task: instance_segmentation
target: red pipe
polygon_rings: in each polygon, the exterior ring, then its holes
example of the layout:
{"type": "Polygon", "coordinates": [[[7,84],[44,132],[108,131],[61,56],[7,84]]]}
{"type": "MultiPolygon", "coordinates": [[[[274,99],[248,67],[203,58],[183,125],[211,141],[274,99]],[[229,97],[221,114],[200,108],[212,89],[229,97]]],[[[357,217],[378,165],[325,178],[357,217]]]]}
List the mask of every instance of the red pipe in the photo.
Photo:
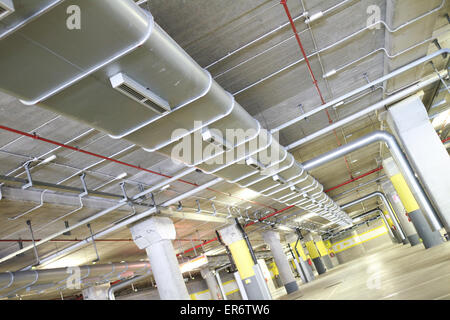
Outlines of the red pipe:
{"type": "Polygon", "coordinates": [[[326,193],[333,190],[337,189],[345,185],[350,183],[361,179],[376,172],[380,171],[384,168],[381,166],[377,168],[363,174],[352,179],[346,181],[338,185],[328,189],[324,191],[326,193]]]}
{"type": "MultiPolygon", "coordinates": [[[[288,18],[296,39],[306,63],[311,77],[314,85],[322,103],[322,105],[326,104],[325,100],[318,85],[317,79],[315,77],[310,64],[309,60],[305,51],[291,15],[289,9],[287,5],[287,0],[281,0],[280,2],[283,6],[285,10],[286,14],[288,18]]],[[[353,178],[350,168],[349,164],[346,157],[344,158],[348,172],[351,178],[353,178]]],[[[329,124],[332,124],[333,122],[329,114],[328,110],[324,110],[328,118],[329,124]]],[[[342,146],[335,130],[333,130],[338,146],[342,146]]]]}
{"type": "MultiPolygon", "coordinates": [[[[1,125],[0,124],[0,129],[18,134],[24,136],[37,140],[52,144],[64,148],[85,154],[122,165],[127,166],[139,170],[154,174],[167,178],[172,178],[172,176],[167,175],[151,170],[115,159],[98,154],[85,150],[65,144],[52,140],[41,137],[35,134],[32,134],[25,132],[1,125]]],[[[228,193],[209,188],[206,189],[208,190],[228,196],[239,200],[248,202],[264,207],[269,208],[275,211],[276,209],[270,206],[265,205],[254,201],[248,200],[232,195],[228,193]]],[[[178,179],[178,181],[194,186],[198,187],[199,185],[182,179],[178,179]]]]}
{"type": "MultiPolygon", "coordinates": [[[[99,242],[131,242],[134,240],[132,239],[97,239],[94,241],[99,242]]],[[[31,242],[34,240],[30,239],[0,239],[0,243],[3,242],[31,242]]],[[[53,239],[48,242],[79,242],[84,241],[83,239],[53,239]]],[[[189,242],[190,241],[206,241],[208,240],[192,239],[174,239],[177,241],[189,242]]],[[[35,241],[39,241],[42,239],[35,239],[35,241]]]]}

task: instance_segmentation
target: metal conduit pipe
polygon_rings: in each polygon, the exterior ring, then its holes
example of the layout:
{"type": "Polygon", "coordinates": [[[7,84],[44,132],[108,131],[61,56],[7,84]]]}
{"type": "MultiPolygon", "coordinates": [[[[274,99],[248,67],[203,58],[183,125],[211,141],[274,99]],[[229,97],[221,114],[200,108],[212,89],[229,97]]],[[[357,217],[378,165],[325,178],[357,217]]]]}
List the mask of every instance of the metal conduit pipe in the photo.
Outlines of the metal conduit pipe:
{"type": "MultiPolygon", "coordinates": [[[[233,96],[218,85],[207,71],[203,69],[166,34],[154,21],[150,13],[125,0],[116,0],[112,6],[110,2],[80,0],[91,13],[99,17],[108,16],[107,23],[115,23],[108,28],[98,28],[94,25],[86,32],[99,41],[105,41],[108,48],[115,47],[114,53],[101,51],[90,51],[88,58],[91,67],[75,75],[69,72],[59,74],[64,81],[54,79],[47,82],[42,79],[37,83],[30,74],[30,84],[26,86],[0,80],[0,87],[18,97],[26,104],[38,104],[57,113],[62,113],[105,132],[113,138],[123,138],[151,152],[156,151],[182,162],[189,166],[194,166],[208,174],[213,174],[229,182],[247,177],[240,182],[247,183],[266,173],[274,178],[256,183],[250,189],[261,194],[263,190],[275,189],[303,171],[298,163],[275,175],[271,170],[263,171],[285,156],[286,150],[249,114],[235,100],[233,96]],[[118,76],[124,84],[135,88],[142,87],[158,97],[156,107],[141,103],[121,91],[114,83],[118,76]],[[198,141],[199,136],[203,140],[193,144],[180,155],[180,140],[198,141]],[[130,28],[128,16],[123,14],[125,8],[140,18],[135,20],[134,28],[130,28]],[[75,96],[79,96],[79,87],[85,87],[87,91],[83,98],[76,101],[79,112],[74,109],[75,96]],[[118,30],[131,34],[118,41],[113,34],[118,30]],[[97,100],[97,113],[93,114],[85,108],[97,100]],[[228,139],[228,131],[251,132],[228,139]],[[118,74],[108,74],[113,64],[115,69],[123,70],[118,74]],[[211,155],[211,145],[219,146],[218,151],[211,155]],[[134,61],[140,65],[148,67],[148,71],[135,67],[134,61]],[[123,114],[124,109],[127,115],[119,120],[114,114],[123,114]],[[99,34],[99,29],[108,30],[106,34],[99,34]],[[260,175],[248,175],[260,170],[260,175]],[[111,87],[105,86],[105,82],[111,82],[111,87]],[[174,91],[174,82],[178,87],[174,91]],[[163,110],[155,112],[158,107],[163,110]]],[[[27,26],[37,28],[34,41],[39,43],[47,37],[40,25],[53,15],[63,14],[60,8],[55,8],[27,26]]],[[[336,206],[328,210],[329,214],[339,219],[339,223],[349,224],[349,217],[336,206]]],[[[7,38],[0,42],[0,48],[10,48],[9,44],[17,50],[28,44],[26,39],[12,45],[7,38]]],[[[65,44],[71,42],[66,39],[58,44],[68,62],[74,60],[73,52],[66,51],[65,44]]],[[[10,64],[2,59],[2,66],[8,69],[23,70],[23,66],[10,64]]],[[[73,46],[85,47],[84,39],[76,38],[73,46]]],[[[42,64],[34,60],[32,70],[37,71],[42,64]]],[[[56,58],[49,54],[45,56],[51,63],[56,58]]],[[[305,184],[315,179],[307,174],[309,180],[305,184]]],[[[297,188],[303,188],[302,184],[298,183],[297,188]]]]}
{"type": "MultiPolygon", "coordinates": [[[[396,215],[396,214],[392,208],[390,203],[386,197],[382,192],[377,191],[372,193],[355,200],[342,205],[340,207],[344,209],[367,200],[375,197],[379,197],[382,201],[386,209],[389,213],[392,218],[393,223],[399,234],[401,238],[401,240],[405,240],[406,238],[405,234],[396,215]]],[[[385,225],[388,227],[389,225],[390,224],[385,225]]],[[[384,213],[383,216],[384,218],[384,213]]]]}
{"type": "Polygon", "coordinates": [[[414,172],[407,159],[397,142],[394,136],[384,131],[375,131],[371,133],[329,152],[305,162],[303,165],[306,170],[312,170],[336,159],[376,142],[384,142],[387,146],[404,176],[410,188],[423,211],[432,230],[437,231],[444,227],[419,182],[415,176],[414,172]]]}
{"type": "MultiPolygon", "coordinates": [[[[149,216],[156,212],[158,210],[156,208],[152,208],[141,213],[134,215],[131,217],[116,223],[112,226],[93,235],[75,244],[61,250],[42,259],[41,260],[41,264],[43,264],[61,256],[83,247],[88,244],[94,239],[95,240],[103,237],[124,227],[149,216]]],[[[178,202],[198,192],[206,189],[222,181],[223,180],[219,178],[217,178],[204,184],[183,194],[165,202],[160,206],[169,206],[178,202]]],[[[21,269],[26,270],[32,267],[31,265],[21,269]]]]}
{"type": "MultiPolygon", "coordinates": [[[[345,42],[367,30],[369,30],[379,24],[383,24],[388,32],[394,33],[411,24],[441,9],[445,3],[446,0],[442,1],[441,5],[431,11],[424,14],[417,18],[405,23],[394,29],[390,28],[385,21],[381,20],[365,27],[365,28],[359,30],[328,46],[314,52],[307,56],[309,58],[329,50],[345,42]]],[[[292,36],[270,47],[226,70],[214,76],[215,79],[225,74],[275,48],[295,37],[292,36]]],[[[247,90],[260,83],[304,61],[306,59],[300,59],[292,63],[253,83],[250,85],[233,93],[236,95],[247,90]]],[[[378,51],[383,50],[385,51],[387,57],[391,58],[395,58],[395,57],[405,53],[426,42],[434,40],[434,38],[426,40],[423,42],[410,47],[397,54],[392,55],[383,47],[376,50],[368,54],[366,57],[373,54],[378,51]]],[[[322,17],[329,11],[325,10],[321,15],[319,10],[319,15],[315,14],[316,18],[313,19],[315,20],[322,17]]],[[[327,73],[329,75],[333,75],[338,71],[334,69],[327,73]]],[[[263,36],[262,38],[258,38],[251,42],[251,45],[265,37],[263,36]]],[[[300,34],[309,30],[307,29],[297,33],[300,34]]],[[[294,21],[302,17],[302,16],[293,19],[294,21]]],[[[245,44],[242,48],[248,47],[245,44]]],[[[357,59],[360,60],[364,59],[364,57],[357,59]]],[[[282,25],[283,27],[288,24],[287,23],[282,25]]],[[[308,24],[307,20],[304,21],[308,24]]],[[[279,30],[276,29],[272,31],[279,30]]],[[[227,57],[226,55],[223,59],[227,57]]]]}
{"type": "Polygon", "coordinates": [[[115,292],[137,282],[145,279],[151,276],[152,272],[151,274],[150,268],[147,274],[137,276],[127,280],[121,282],[111,286],[108,290],[107,295],[110,301],[111,300],[115,300],[115,292]]]}
{"type": "Polygon", "coordinates": [[[393,59],[398,57],[416,48],[432,41],[438,38],[439,34],[430,38],[420,42],[405,49],[395,54],[390,54],[385,47],[381,47],[377,49],[376,49],[371,52],[345,64],[330,71],[323,75],[323,78],[328,78],[335,75],[340,72],[353,65],[379,52],[383,52],[386,57],[390,59],[393,59]]]}
{"type": "MultiPolygon", "coordinates": [[[[330,125],[296,141],[289,144],[286,148],[287,150],[291,150],[299,146],[316,139],[336,129],[363,117],[364,116],[381,109],[388,105],[398,101],[422,89],[439,80],[439,76],[433,74],[433,76],[423,79],[418,83],[372,105],[347,117],[337,121],[330,125]]],[[[444,77],[448,74],[448,70],[442,70],[439,74],[444,77]]],[[[342,101],[348,97],[343,96],[335,100],[342,101]]],[[[450,48],[445,50],[450,52],[450,48]]],[[[294,121],[293,123],[298,121],[294,121]]]]}
{"type": "MultiPolygon", "coordinates": [[[[255,39],[249,42],[235,50],[231,51],[224,56],[207,65],[204,69],[208,69],[220,62],[247,48],[256,43],[266,38],[280,30],[285,27],[289,25],[289,22],[288,22],[281,25],[280,26],[269,31],[255,39]]],[[[323,11],[321,17],[325,16],[329,13],[335,10],[341,6],[345,4],[355,0],[345,0],[323,11]]],[[[292,20],[296,21],[303,18],[308,18],[309,14],[308,12],[304,12],[292,20]]],[[[285,40],[285,41],[294,37],[292,36],[285,40]]],[[[307,30],[299,32],[301,33],[307,31],[307,30]]]]}
{"type": "Polygon", "coordinates": [[[130,272],[139,272],[150,269],[150,264],[147,262],[135,262],[133,263],[120,263],[100,265],[85,266],[37,270],[0,273],[0,298],[8,297],[12,293],[22,289],[33,290],[33,286],[37,286],[50,283],[61,283],[74,273],[75,269],[79,267],[80,275],[80,281],[87,278],[103,276],[109,274],[113,270],[117,273],[117,277],[121,278],[121,275],[130,272]],[[13,290],[7,291],[7,289],[13,287],[19,287],[13,290]]]}
{"type": "MultiPolygon", "coordinates": [[[[382,211],[382,210],[378,209],[371,210],[358,216],[352,219],[355,220],[361,218],[363,218],[372,214],[377,213],[379,214],[379,218],[380,216],[388,227],[388,223],[382,211]]],[[[347,230],[354,228],[359,225],[363,224],[364,222],[363,223],[355,224],[351,227],[342,229],[338,232],[330,235],[325,235],[323,240],[327,240],[335,237],[339,234],[347,230]]],[[[388,229],[388,233],[393,237],[395,237],[389,227],[388,229]]],[[[332,232],[338,228],[335,228],[327,232],[332,232]]]]}
{"type": "MultiPolygon", "coordinates": [[[[111,207],[107,209],[101,211],[71,226],[50,235],[44,238],[32,245],[23,248],[4,257],[0,258],[0,263],[1,263],[15,257],[18,254],[25,252],[50,241],[51,240],[67,232],[84,225],[101,217],[105,215],[126,205],[127,205],[127,201],[122,201],[111,207]]],[[[168,183],[177,180],[181,177],[193,171],[193,169],[187,169],[179,174],[152,187],[134,196],[132,199],[135,200],[155,190],[159,189],[168,183]]],[[[148,211],[155,210],[157,208],[153,208],[148,211]]],[[[199,187],[200,188],[204,188],[204,184],[203,186],[199,187]]],[[[175,203],[179,201],[177,200],[175,203]]]]}
{"type": "Polygon", "coordinates": [[[323,105],[318,106],[307,112],[271,130],[271,133],[277,132],[292,125],[325,109],[335,105],[345,100],[374,86],[384,82],[409,70],[433,59],[445,53],[450,53],[450,48],[446,48],[437,51],[431,54],[416,60],[390,73],[354,90],[334,99],[323,105]]]}
{"type": "Polygon", "coordinates": [[[340,198],[341,198],[347,194],[348,194],[362,187],[375,183],[381,182],[381,180],[383,180],[387,178],[387,176],[385,175],[383,175],[376,178],[361,184],[357,185],[357,186],[343,192],[334,196],[333,197],[333,198],[335,201],[340,198]]]}
{"type": "MultiPolygon", "coordinates": [[[[423,15],[404,24],[392,30],[385,22],[381,20],[365,27],[338,41],[311,54],[306,57],[309,58],[322,53],[336,46],[340,45],[345,42],[367,30],[369,30],[379,24],[383,24],[388,32],[394,33],[407,26],[441,9],[445,3],[446,0],[443,0],[440,6],[433,10],[428,12],[423,15]]],[[[269,79],[284,71],[289,69],[296,65],[305,60],[306,59],[300,59],[272,73],[249,85],[233,93],[235,95],[239,94],[269,79]]],[[[256,57],[263,53],[268,51],[285,42],[287,39],[267,49],[254,57],[256,57]]],[[[326,73],[326,77],[336,74],[335,70],[332,70],[326,73]]],[[[417,46],[416,44],[411,47],[406,49],[404,53],[405,53],[417,46]]],[[[239,64],[240,65],[253,59],[252,57],[239,64]]],[[[433,39],[429,40],[432,41],[433,39]]]]}

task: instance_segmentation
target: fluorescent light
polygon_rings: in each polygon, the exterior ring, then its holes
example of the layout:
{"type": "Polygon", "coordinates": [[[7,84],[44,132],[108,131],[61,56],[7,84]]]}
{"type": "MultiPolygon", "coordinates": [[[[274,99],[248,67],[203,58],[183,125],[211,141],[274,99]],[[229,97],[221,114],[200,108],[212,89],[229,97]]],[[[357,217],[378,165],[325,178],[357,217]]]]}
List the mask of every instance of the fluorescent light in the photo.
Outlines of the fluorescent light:
{"type": "Polygon", "coordinates": [[[169,187],[170,189],[170,184],[168,184],[162,187],[161,188],[160,190],[163,191],[168,189],[169,187]]]}
{"type": "Polygon", "coordinates": [[[248,210],[252,208],[252,207],[253,206],[249,206],[244,209],[248,210]]]}
{"type": "Polygon", "coordinates": [[[46,164],[56,159],[56,155],[53,155],[43,160],[40,164],[46,164]]]}
{"type": "Polygon", "coordinates": [[[181,264],[180,265],[180,271],[183,273],[195,270],[199,268],[208,264],[208,260],[206,255],[201,255],[201,256],[194,258],[193,259],[181,264]]]}
{"type": "Polygon", "coordinates": [[[334,108],[336,108],[343,105],[344,103],[344,101],[342,101],[338,102],[338,103],[334,105],[334,108]]]}
{"type": "Polygon", "coordinates": [[[115,178],[118,180],[125,178],[127,176],[127,172],[126,174],[125,172],[120,174],[115,178]]]}

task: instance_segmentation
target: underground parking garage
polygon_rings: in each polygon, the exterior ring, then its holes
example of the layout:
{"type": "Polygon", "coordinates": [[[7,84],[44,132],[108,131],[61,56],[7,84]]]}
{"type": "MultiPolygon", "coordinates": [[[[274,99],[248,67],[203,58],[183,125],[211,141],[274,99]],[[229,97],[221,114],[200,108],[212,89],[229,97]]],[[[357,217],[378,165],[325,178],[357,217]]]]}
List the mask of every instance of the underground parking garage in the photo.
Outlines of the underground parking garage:
{"type": "MultiPolygon", "coordinates": [[[[450,300],[450,93],[449,84],[450,2],[446,0],[267,0],[263,1],[175,0],[0,0],[0,300],[190,300],[234,301],[315,300],[450,300]]],[[[188,306],[179,313],[192,316],[203,310],[188,306]]],[[[241,310],[247,315],[268,312],[262,308],[241,310]]]]}

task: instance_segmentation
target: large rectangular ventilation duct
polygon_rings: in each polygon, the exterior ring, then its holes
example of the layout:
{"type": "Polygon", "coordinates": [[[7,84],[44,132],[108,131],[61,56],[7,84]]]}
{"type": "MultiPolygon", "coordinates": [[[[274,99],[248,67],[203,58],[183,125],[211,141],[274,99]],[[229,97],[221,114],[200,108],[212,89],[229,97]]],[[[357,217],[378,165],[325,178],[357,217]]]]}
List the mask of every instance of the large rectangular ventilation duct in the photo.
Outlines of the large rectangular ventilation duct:
{"type": "MultiPolygon", "coordinates": [[[[306,171],[282,145],[227,92],[202,68],[165,32],[156,24],[150,13],[142,9],[130,0],[80,0],[76,2],[84,12],[83,27],[75,32],[53,26],[52,21],[63,21],[67,17],[64,6],[51,6],[36,19],[23,24],[15,32],[0,40],[0,68],[6,76],[0,77],[0,89],[19,98],[25,104],[37,104],[42,107],[84,123],[109,134],[112,138],[122,138],[142,147],[146,151],[155,151],[228,181],[266,196],[286,205],[294,205],[309,213],[346,226],[352,223],[347,214],[330,198],[323,191],[323,186],[306,171]],[[199,145],[202,157],[198,160],[193,149],[190,156],[179,158],[176,151],[182,138],[195,140],[199,137],[200,141],[191,146],[199,145]],[[230,139],[226,135],[228,131],[242,133],[230,139]],[[217,145],[216,151],[211,154],[203,151],[210,149],[213,145],[217,145]],[[16,32],[27,36],[15,36],[16,32]]],[[[34,0],[33,4],[41,3],[44,9],[48,0],[34,0]]]]}

